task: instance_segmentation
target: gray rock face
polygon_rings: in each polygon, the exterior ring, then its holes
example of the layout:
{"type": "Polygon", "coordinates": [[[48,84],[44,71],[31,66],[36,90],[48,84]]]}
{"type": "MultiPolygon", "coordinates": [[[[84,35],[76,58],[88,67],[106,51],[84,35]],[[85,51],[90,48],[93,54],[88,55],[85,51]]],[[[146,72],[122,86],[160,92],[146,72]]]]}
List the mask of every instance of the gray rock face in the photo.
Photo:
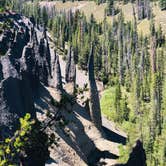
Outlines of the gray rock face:
{"type": "Polygon", "coordinates": [[[34,118],[34,112],[32,96],[32,92],[27,80],[21,80],[17,78],[9,77],[7,79],[3,80],[0,84],[0,133],[2,137],[4,137],[10,135],[13,131],[13,130],[18,123],[18,118],[24,116],[28,111],[34,118]]]}
{"type": "Polygon", "coordinates": [[[2,64],[0,64],[0,82],[3,78],[3,74],[2,69],[2,64]]]}
{"type": "Polygon", "coordinates": [[[70,47],[68,53],[67,61],[66,66],[65,81],[68,83],[72,83],[72,81],[75,85],[76,77],[76,67],[74,59],[74,52],[72,48],[73,47],[70,47]]]}
{"type": "Polygon", "coordinates": [[[12,41],[13,36],[12,32],[9,30],[5,30],[0,39],[0,55],[5,55],[5,54],[9,48],[11,44],[10,41],[11,39],[12,41]]]}
{"type": "Polygon", "coordinates": [[[6,56],[2,57],[0,61],[0,65],[1,67],[0,72],[3,77],[0,82],[0,132],[2,137],[9,136],[13,131],[18,123],[18,118],[24,116],[24,114],[29,112],[33,118],[35,115],[33,103],[33,97],[30,79],[29,79],[17,71],[16,66],[12,65],[16,63],[14,63],[12,58],[11,57],[10,51],[8,52],[6,56]]]}
{"type": "Polygon", "coordinates": [[[6,56],[1,57],[0,62],[0,63],[2,67],[3,78],[6,79],[11,76],[15,78],[19,78],[19,75],[17,71],[15,66],[12,64],[15,64],[15,62],[12,57],[10,53],[10,50],[9,50],[6,55],[6,56]]]}
{"type": "Polygon", "coordinates": [[[63,87],[62,85],[62,81],[61,70],[59,60],[59,56],[55,54],[54,64],[53,62],[52,67],[53,65],[52,70],[52,77],[50,81],[49,85],[57,90],[62,91],[63,87]]]}
{"type": "Polygon", "coordinates": [[[46,36],[46,32],[44,31],[43,33],[43,37],[40,39],[39,48],[38,66],[39,68],[39,77],[40,81],[44,83],[44,84],[48,86],[48,79],[50,78],[51,74],[51,59],[49,45],[48,40],[46,36]]]}
{"type": "Polygon", "coordinates": [[[38,88],[39,80],[39,76],[37,68],[38,68],[37,63],[36,65],[35,54],[32,44],[33,43],[29,43],[28,45],[24,47],[21,59],[20,60],[21,64],[21,68],[20,70],[22,78],[25,78],[29,80],[30,84],[30,85],[34,91],[38,88]]]}
{"type": "Polygon", "coordinates": [[[23,31],[24,30],[19,30],[16,34],[14,41],[12,45],[12,53],[15,58],[20,58],[22,56],[22,52],[24,47],[25,46],[27,41],[25,39],[25,35],[23,31]]]}
{"type": "Polygon", "coordinates": [[[93,45],[92,43],[91,49],[90,56],[89,54],[88,70],[89,86],[90,99],[89,103],[90,113],[91,119],[95,125],[98,129],[101,129],[102,124],[101,117],[101,112],[99,98],[97,87],[94,74],[94,58],[93,45]]]}
{"type": "MultiPolygon", "coordinates": [[[[41,81],[45,85],[49,85],[49,80],[53,78],[55,88],[62,89],[61,75],[59,62],[58,57],[56,58],[53,72],[51,69],[51,61],[50,50],[48,41],[46,31],[44,31],[42,36],[40,31],[38,31],[28,19],[22,16],[15,17],[15,15],[9,13],[7,17],[13,20],[9,31],[5,30],[0,37],[0,100],[0,135],[4,137],[9,136],[16,129],[18,122],[18,118],[23,117],[26,113],[30,113],[32,117],[35,117],[34,97],[37,93],[38,88],[41,81]]],[[[1,22],[5,21],[6,16],[3,17],[0,21],[1,22]]]]}

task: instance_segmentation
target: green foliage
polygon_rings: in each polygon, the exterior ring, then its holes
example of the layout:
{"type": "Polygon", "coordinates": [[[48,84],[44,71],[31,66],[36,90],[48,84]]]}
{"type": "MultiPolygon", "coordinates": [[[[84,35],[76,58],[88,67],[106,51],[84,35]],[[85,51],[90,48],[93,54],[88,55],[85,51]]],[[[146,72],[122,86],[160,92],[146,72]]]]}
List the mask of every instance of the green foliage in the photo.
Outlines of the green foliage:
{"type": "Polygon", "coordinates": [[[20,118],[20,125],[19,129],[15,132],[13,136],[5,139],[5,140],[0,143],[0,166],[10,166],[8,165],[14,166],[19,165],[22,161],[22,157],[26,162],[26,159],[31,158],[31,161],[27,161],[30,163],[36,165],[40,165],[44,163],[47,159],[49,155],[48,151],[48,147],[49,143],[47,135],[42,131],[42,125],[37,121],[32,120],[30,114],[28,113],[23,117],[25,118],[20,118]]]}
{"type": "Polygon", "coordinates": [[[119,162],[122,163],[126,163],[129,157],[128,155],[129,153],[129,151],[126,147],[125,149],[123,145],[119,145],[119,156],[120,154],[119,162]]]}
{"type": "Polygon", "coordinates": [[[124,121],[129,121],[129,117],[130,109],[127,102],[127,97],[128,93],[123,89],[125,92],[122,97],[121,93],[119,86],[113,87],[112,87],[104,91],[104,92],[101,99],[100,103],[102,112],[110,119],[116,122],[122,123],[124,121]]]}
{"type": "Polygon", "coordinates": [[[18,164],[19,156],[24,148],[26,144],[27,141],[29,140],[28,135],[31,132],[32,126],[34,123],[34,121],[30,120],[30,114],[26,114],[24,118],[20,118],[20,129],[16,131],[13,137],[7,138],[2,142],[0,144],[0,165],[2,166],[6,166],[13,165],[13,166],[18,164]]]}
{"type": "Polygon", "coordinates": [[[159,4],[160,2],[160,6],[162,10],[166,10],[166,0],[160,0],[159,4]]]}
{"type": "MultiPolygon", "coordinates": [[[[137,33],[138,26],[136,14],[134,14],[133,21],[128,23],[121,11],[118,17],[113,17],[112,24],[108,24],[106,14],[104,20],[99,23],[98,24],[93,15],[91,15],[90,20],[86,19],[85,15],[79,11],[72,13],[71,11],[67,12],[59,12],[53,11],[53,17],[44,7],[43,11],[39,6],[37,1],[33,3],[24,4],[22,12],[29,16],[33,15],[37,24],[41,24],[47,26],[53,37],[58,52],[64,55],[64,60],[66,57],[65,45],[72,45],[74,50],[76,62],[81,69],[87,70],[87,66],[90,47],[92,40],[95,44],[94,52],[95,74],[96,78],[103,82],[107,89],[103,92],[101,100],[101,110],[108,118],[114,121],[125,130],[128,136],[128,141],[125,150],[120,146],[121,161],[125,162],[134,143],[138,138],[143,142],[147,157],[147,164],[151,166],[164,166],[166,159],[166,145],[165,141],[166,129],[166,107],[165,96],[166,92],[165,61],[166,57],[165,56],[165,34],[163,34],[161,26],[157,31],[154,20],[151,20],[151,24],[149,30],[151,33],[146,36],[140,35],[137,33]]],[[[140,11],[134,12],[140,14],[139,19],[147,17],[150,19],[150,10],[149,1],[145,1],[148,3],[141,4],[142,6],[140,11]]],[[[74,99],[72,99],[65,95],[62,99],[60,103],[56,103],[53,99],[51,103],[56,106],[62,106],[74,99]]],[[[111,16],[115,7],[112,0],[107,1],[107,14],[111,16]]],[[[164,0],[159,2],[164,11],[164,0]]],[[[17,8],[18,3],[11,5],[13,9],[17,8]]],[[[96,0],[96,4],[100,4],[105,1],[96,0]]],[[[83,93],[83,89],[78,89],[78,93],[83,93]]],[[[11,149],[6,149],[5,153],[9,153],[11,149]]],[[[123,0],[124,5],[129,0],[123,0]]],[[[24,137],[25,133],[23,132],[20,134],[24,137]]],[[[23,146],[21,143],[16,146],[23,146]]],[[[66,125],[63,123],[59,125],[66,125]]],[[[135,2],[134,0],[130,2],[135,2]]]]}
{"type": "Polygon", "coordinates": [[[6,0],[1,0],[0,3],[0,12],[3,12],[5,8],[6,0]]]}

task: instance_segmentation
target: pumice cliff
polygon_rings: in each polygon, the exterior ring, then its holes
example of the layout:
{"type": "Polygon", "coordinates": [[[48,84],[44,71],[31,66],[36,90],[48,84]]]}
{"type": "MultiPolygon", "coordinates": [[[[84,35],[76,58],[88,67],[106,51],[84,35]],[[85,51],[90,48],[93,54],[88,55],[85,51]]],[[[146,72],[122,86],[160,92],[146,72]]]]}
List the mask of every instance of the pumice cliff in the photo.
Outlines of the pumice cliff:
{"type": "Polygon", "coordinates": [[[39,83],[44,85],[48,86],[50,81],[52,77],[56,77],[54,82],[52,83],[55,88],[63,89],[62,88],[60,69],[60,67],[57,56],[54,64],[51,64],[50,49],[46,33],[46,30],[40,31],[34,27],[33,23],[27,18],[23,16],[11,12],[7,12],[2,15],[0,21],[4,26],[9,19],[8,26],[5,27],[0,35],[0,134],[5,137],[11,134],[17,125],[19,118],[24,116],[26,113],[30,113],[34,118],[36,114],[34,104],[34,98],[38,92],[39,83]],[[55,70],[51,71],[51,65],[54,65],[54,69],[55,70]]]}

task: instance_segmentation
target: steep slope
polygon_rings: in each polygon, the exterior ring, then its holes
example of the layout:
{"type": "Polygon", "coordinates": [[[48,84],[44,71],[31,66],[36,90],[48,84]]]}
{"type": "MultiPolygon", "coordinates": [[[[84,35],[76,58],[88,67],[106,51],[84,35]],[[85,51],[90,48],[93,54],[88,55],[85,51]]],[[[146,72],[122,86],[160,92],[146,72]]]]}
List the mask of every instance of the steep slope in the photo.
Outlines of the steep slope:
{"type": "MultiPolygon", "coordinates": [[[[55,69],[50,68],[54,65],[50,62],[50,50],[47,37],[45,33],[45,30],[40,32],[34,28],[33,24],[30,20],[25,17],[15,13],[8,11],[1,14],[0,19],[1,24],[5,27],[0,35],[0,70],[1,75],[0,84],[0,94],[1,98],[0,107],[0,122],[1,132],[2,136],[9,135],[17,125],[18,118],[24,116],[28,111],[34,118],[36,113],[34,105],[34,99],[38,91],[38,87],[40,83],[49,86],[52,79],[52,72],[53,74],[55,69]]],[[[53,88],[57,87],[58,82],[55,82],[53,88]]]]}
{"type": "MultiPolygon", "coordinates": [[[[51,135],[54,134],[56,139],[56,143],[50,148],[50,155],[53,160],[48,161],[48,163],[51,162],[50,164],[56,163],[58,165],[73,165],[71,166],[78,165],[96,165],[100,163],[105,162],[105,164],[110,166],[118,162],[116,160],[119,155],[119,151],[118,147],[120,143],[125,143],[126,135],[122,132],[117,130],[113,124],[103,117],[103,131],[101,134],[99,131],[90,120],[89,112],[78,96],[77,101],[70,102],[73,100],[67,101],[62,107],[58,108],[54,106],[49,107],[51,105],[49,100],[52,89],[42,90],[40,101],[39,98],[35,103],[36,107],[39,108],[38,118],[42,121],[45,121],[47,118],[43,110],[48,111],[54,112],[59,110],[60,111],[59,115],[61,118],[62,123],[58,124],[54,122],[47,128],[47,132],[51,135]],[[106,130],[108,132],[105,134],[106,130]],[[113,138],[116,137],[116,139],[113,138]]],[[[58,96],[54,95],[55,96],[51,96],[56,100],[58,96]]]]}
{"type": "MultiPolygon", "coordinates": [[[[57,160],[59,165],[78,165],[76,164],[85,165],[90,164],[94,165],[101,162],[105,162],[105,164],[110,165],[117,163],[117,159],[119,155],[119,151],[118,147],[121,143],[125,145],[126,136],[123,132],[117,129],[113,123],[109,121],[104,117],[102,117],[103,128],[102,126],[103,133],[100,133],[91,121],[90,116],[89,110],[87,107],[86,102],[89,97],[89,93],[87,91],[82,94],[78,94],[75,102],[71,104],[71,101],[66,103],[66,107],[59,109],[67,124],[63,130],[62,128],[57,131],[57,127],[55,131],[49,128],[49,132],[54,132],[54,133],[58,139],[58,145],[61,145],[57,148],[55,145],[51,150],[51,156],[56,162],[57,160]],[[62,158],[62,152],[65,155],[62,158]],[[76,153],[72,151],[76,151],[76,153]]],[[[77,66],[76,75],[76,82],[80,88],[84,88],[84,84],[88,84],[88,78],[85,72],[81,70],[80,71],[77,66]]],[[[65,70],[66,62],[59,56],[60,63],[62,71],[62,77],[65,76],[65,70]]],[[[54,89],[48,88],[47,89],[54,99],[57,102],[57,93],[54,89]]],[[[51,57],[53,57],[54,51],[54,45],[50,40],[51,49],[50,47],[51,57]]],[[[102,84],[99,82],[97,82],[99,92],[102,91],[102,84]]],[[[70,85],[65,85],[65,90],[68,91],[70,85]]],[[[40,110],[48,111],[47,107],[40,110]]],[[[40,102],[35,104],[40,108],[40,102]]],[[[39,114],[38,117],[43,119],[43,116],[39,114]]],[[[47,100],[43,99],[41,100],[45,101],[47,100]]]]}
{"type": "MultiPolygon", "coordinates": [[[[41,121],[44,126],[43,128],[52,140],[54,142],[50,147],[50,156],[53,160],[52,163],[62,166],[65,165],[73,166],[78,165],[106,165],[110,166],[116,163],[119,155],[118,145],[126,143],[126,134],[115,127],[113,123],[102,117],[102,125],[100,131],[92,119],[88,105],[88,101],[89,97],[92,98],[93,92],[91,89],[91,96],[87,90],[87,92],[74,94],[69,92],[68,84],[62,85],[62,78],[65,74],[63,71],[61,75],[61,68],[65,69],[66,64],[54,51],[55,46],[51,42],[45,29],[38,29],[33,25],[32,21],[25,17],[15,13],[8,11],[1,15],[0,23],[4,24],[10,19],[9,27],[4,28],[0,36],[0,53],[1,55],[0,64],[0,125],[1,139],[12,134],[17,127],[19,118],[23,116],[28,112],[32,114],[32,118],[36,117],[41,121]]],[[[73,77],[78,85],[78,86],[82,87],[90,81],[91,74],[89,74],[89,80],[83,71],[78,70],[77,66],[74,66],[75,74],[73,77]],[[85,79],[83,83],[78,83],[82,81],[84,77],[85,79]]],[[[93,69],[92,61],[90,61],[89,66],[93,69]]],[[[46,165],[50,165],[51,159],[46,165]]],[[[94,84],[95,80],[94,77],[92,83],[94,84]]],[[[93,88],[92,84],[89,88],[93,88]]],[[[74,70],[68,70],[71,72],[74,70]]]]}
{"type": "MultiPolygon", "coordinates": [[[[67,64],[54,53],[54,47],[50,48],[51,43],[48,38],[45,29],[40,30],[36,28],[30,20],[25,17],[9,11],[1,14],[1,23],[4,24],[10,19],[9,27],[3,29],[0,38],[0,51],[1,55],[0,64],[0,73],[1,78],[0,83],[0,130],[2,138],[12,135],[18,124],[18,119],[23,116],[28,112],[35,118],[37,113],[37,118],[45,124],[50,124],[46,127],[48,135],[53,136],[53,140],[55,144],[50,147],[51,157],[60,165],[94,165],[107,159],[107,164],[110,165],[116,162],[114,159],[118,158],[118,146],[121,141],[116,142],[116,140],[110,141],[104,133],[104,129],[108,132],[123,138],[123,144],[126,136],[120,136],[119,133],[109,131],[109,121],[104,120],[107,124],[101,133],[91,121],[88,108],[86,102],[89,95],[87,94],[83,100],[81,95],[74,96],[67,93],[68,88],[66,83],[65,89],[63,89],[62,82],[63,71],[61,77],[61,71],[60,64],[67,64]],[[52,119],[55,115],[57,119],[52,119]]],[[[79,83],[84,78],[85,84],[88,82],[87,76],[83,72],[78,70],[77,72],[76,83],[79,83]],[[81,78],[79,73],[83,73],[81,78]]],[[[85,85],[81,84],[80,83],[80,87],[85,85]]]]}

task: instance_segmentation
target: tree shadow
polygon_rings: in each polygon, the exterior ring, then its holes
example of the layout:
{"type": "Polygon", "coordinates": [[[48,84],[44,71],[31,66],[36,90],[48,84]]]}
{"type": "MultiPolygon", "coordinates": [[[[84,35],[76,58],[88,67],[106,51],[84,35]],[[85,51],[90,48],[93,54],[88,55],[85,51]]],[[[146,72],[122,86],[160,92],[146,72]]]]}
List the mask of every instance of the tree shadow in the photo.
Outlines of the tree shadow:
{"type": "Polygon", "coordinates": [[[102,127],[102,128],[105,134],[105,138],[110,141],[117,143],[119,143],[125,145],[126,143],[126,137],[125,137],[114,132],[103,126],[102,127]]]}
{"type": "MultiPolygon", "coordinates": [[[[65,128],[64,128],[60,126],[56,127],[56,132],[60,138],[64,140],[72,149],[74,149],[77,154],[84,162],[88,164],[88,159],[87,157],[91,151],[95,149],[95,145],[93,141],[89,138],[85,132],[84,127],[80,120],[78,119],[76,114],[73,112],[74,113],[69,113],[65,112],[66,116],[65,114],[66,121],[69,121],[68,125],[65,127],[68,127],[70,131],[70,133],[73,133],[73,135],[71,135],[68,133],[66,133],[65,128]]],[[[63,114],[62,116],[64,116],[63,114]]]]}
{"type": "Polygon", "coordinates": [[[96,148],[92,153],[94,155],[89,155],[88,158],[89,163],[87,164],[90,166],[98,166],[103,165],[101,166],[106,165],[107,165],[107,163],[103,161],[100,161],[101,157],[103,159],[107,159],[105,158],[110,159],[117,159],[120,157],[116,155],[111,153],[108,151],[100,151],[100,150],[96,148]]]}
{"type": "MultiPolygon", "coordinates": [[[[97,149],[93,141],[89,137],[86,133],[84,127],[85,127],[82,123],[79,118],[79,116],[89,121],[91,121],[89,113],[87,109],[78,103],[76,101],[72,107],[72,112],[67,111],[65,107],[59,108],[60,109],[60,117],[64,117],[64,119],[66,126],[56,125],[52,125],[51,127],[63,141],[69,145],[86,164],[92,166],[103,165],[107,164],[105,162],[101,162],[100,159],[102,158],[117,159],[118,157],[119,156],[113,154],[108,151],[101,151],[97,149]],[[69,128],[70,133],[66,132],[65,127],[69,128]]],[[[103,126],[103,130],[105,137],[105,139],[115,142],[125,144],[126,140],[126,138],[117,134],[103,126]]],[[[51,95],[50,94],[48,90],[43,86],[41,86],[40,92],[42,96],[41,98],[45,100],[39,100],[42,108],[49,109],[48,103],[50,100],[51,95]]],[[[56,106],[54,110],[57,110],[56,106]]],[[[69,161],[67,162],[71,162],[73,161],[69,161]]],[[[68,163],[71,164],[72,166],[72,163],[68,163]]]]}
{"type": "Polygon", "coordinates": [[[75,122],[73,125],[68,125],[69,128],[72,133],[74,133],[74,137],[67,136],[63,130],[62,128],[57,130],[56,131],[60,138],[61,138],[72,148],[73,148],[78,155],[87,165],[91,166],[95,166],[99,165],[101,157],[102,158],[117,159],[118,157],[118,156],[113,154],[108,151],[101,151],[98,149],[96,147],[93,141],[89,138],[87,134],[85,133],[83,124],[81,122],[76,116],[76,114],[72,114],[73,117],[72,121],[75,122]],[[77,128],[76,126],[77,126],[79,127],[77,128]],[[78,124],[76,125],[74,124],[78,124]]]}
{"type": "Polygon", "coordinates": [[[91,121],[90,114],[89,110],[88,110],[84,107],[77,103],[76,102],[73,106],[73,111],[85,119],[89,121],[91,121]]]}

